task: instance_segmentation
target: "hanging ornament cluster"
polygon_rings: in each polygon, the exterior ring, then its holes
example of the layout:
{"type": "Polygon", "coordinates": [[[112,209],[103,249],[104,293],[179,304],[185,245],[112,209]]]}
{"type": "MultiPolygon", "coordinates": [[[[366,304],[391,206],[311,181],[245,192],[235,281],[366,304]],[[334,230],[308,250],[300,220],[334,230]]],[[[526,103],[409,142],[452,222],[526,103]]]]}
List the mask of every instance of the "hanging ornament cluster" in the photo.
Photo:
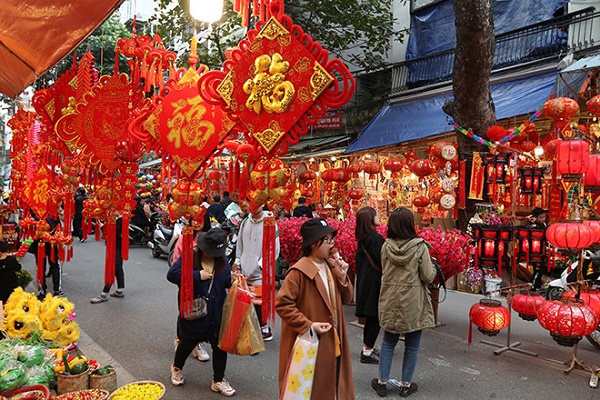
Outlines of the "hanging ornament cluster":
{"type": "Polygon", "coordinates": [[[294,188],[288,185],[291,175],[290,169],[285,167],[282,161],[276,157],[272,159],[261,159],[255,164],[253,169],[250,173],[250,189],[247,196],[250,200],[250,209],[253,210],[258,206],[266,204],[269,199],[278,203],[292,196],[294,188]]]}

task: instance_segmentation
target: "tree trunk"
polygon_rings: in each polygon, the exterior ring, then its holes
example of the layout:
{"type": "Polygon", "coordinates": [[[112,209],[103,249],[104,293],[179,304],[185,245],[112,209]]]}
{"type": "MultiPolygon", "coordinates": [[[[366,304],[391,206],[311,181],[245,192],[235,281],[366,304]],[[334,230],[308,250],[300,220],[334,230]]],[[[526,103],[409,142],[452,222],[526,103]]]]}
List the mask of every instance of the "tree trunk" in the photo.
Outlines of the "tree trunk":
{"type": "MultiPolygon", "coordinates": [[[[485,137],[485,133],[488,128],[495,124],[496,116],[490,89],[490,76],[495,50],[495,43],[492,6],[492,0],[461,0],[453,2],[456,28],[456,46],[453,77],[453,88],[454,100],[445,104],[443,108],[445,112],[451,116],[456,123],[467,129],[471,129],[478,136],[485,137]]],[[[472,157],[474,151],[483,152],[488,151],[487,147],[457,132],[458,151],[460,160],[466,160],[466,176],[460,178],[464,180],[467,193],[470,180],[472,157]]],[[[478,200],[467,200],[465,213],[459,213],[458,227],[464,230],[470,218],[475,213],[475,204],[478,200]]]]}

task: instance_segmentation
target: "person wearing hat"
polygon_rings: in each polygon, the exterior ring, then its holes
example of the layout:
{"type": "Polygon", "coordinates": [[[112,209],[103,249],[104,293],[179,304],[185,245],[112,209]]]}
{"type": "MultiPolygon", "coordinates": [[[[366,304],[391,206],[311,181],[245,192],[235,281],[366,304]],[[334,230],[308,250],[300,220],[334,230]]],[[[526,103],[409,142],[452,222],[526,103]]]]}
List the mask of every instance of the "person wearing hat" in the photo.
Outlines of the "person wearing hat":
{"type": "MultiPolygon", "coordinates": [[[[211,385],[211,390],[227,396],[233,396],[236,392],[224,378],[227,361],[227,353],[218,347],[218,339],[222,318],[222,310],[227,294],[226,289],[231,288],[231,269],[226,260],[225,253],[227,237],[224,231],[219,228],[213,228],[206,232],[198,233],[197,245],[194,249],[193,274],[193,284],[194,298],[203,297],[207,299],[207,315],[196,319],[187,319],[179,315],[177,321],[177,331],[179,339],[173,363],[171,367],[171,383],[176,386],[184,385],[183,368],[187,358],[194,350],[200,342],[209,342],[213,351],[213,379],[211,385]]],[[[177,284],[180,289],[178,299],[181,294],[182,261],[180,257],[171,267],[167,274],[167,279],[172,283],[177,284]]]]}
{"type": "Polygon", "coordinates": [[[279,390],[283,390],[286,372],[297,336],[303,334],[312,328],[319,337],[319,342],[311,395],[311,399],[331,399],[348,400],[356,398],[354,387],[350,349],[343,309],[343,304],[351,303],[353,295],[353,287],[347,276],[348,263],[331,255],[335,238],[336,229],[328,225],[324,218],[312,218],[302,224],[300,231],[302,238],[302,258],[290,268],[276,297],[276,310],[282,321],[279,366],[279,390]]]}

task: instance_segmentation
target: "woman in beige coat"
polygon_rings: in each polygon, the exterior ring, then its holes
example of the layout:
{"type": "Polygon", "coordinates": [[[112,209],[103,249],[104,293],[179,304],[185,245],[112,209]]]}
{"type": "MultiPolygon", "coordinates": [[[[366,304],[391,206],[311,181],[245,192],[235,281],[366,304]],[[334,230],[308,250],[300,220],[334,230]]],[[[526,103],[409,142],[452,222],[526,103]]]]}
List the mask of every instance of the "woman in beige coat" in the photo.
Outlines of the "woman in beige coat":
{"type": "Polygon", "coordinates": [[[381,249],[382,271],[382,281],[379,299],[379,316],[380,324],[384,331],[384,335],[381,347],[379,365],[379,378],[372,379],[372,386],[381,397],[387,394],[386,384],[389,379],[394,350],[401,333],[405,338],[405,348],[402,369],[402,386],[399,397],[407,397],[418,390],[418,386],[412,380],[417,361],[422,329],[435,327],[433,310],[427,285],[435,279],[436,272],[429,255],[430,244],[416,234],[413,213],[405,208],[397,208],[390,216],[388,224],[388,238],[381,249]]]}
{"type": "Polygon", "coordinates": [[[330,258],[330,252],[333,246],[335,229],[329,226],[323,218],[314,218],[305,222],[301,228],[303,257],[290,268],[276,298],[276,310],[282,320],[279,367],[279,390],[283,390],[286,372],[296,338],[311,328],[320,336],[313,381],[311,399],[338,400],[352,400],[356,398],[354,389],[350,350],[342,304],[347,304],[352,300],[353,287],[346,275],[348,263],[330,258]],[[337,332],[340,344],[336,346],[335,332],[337,332]]]}

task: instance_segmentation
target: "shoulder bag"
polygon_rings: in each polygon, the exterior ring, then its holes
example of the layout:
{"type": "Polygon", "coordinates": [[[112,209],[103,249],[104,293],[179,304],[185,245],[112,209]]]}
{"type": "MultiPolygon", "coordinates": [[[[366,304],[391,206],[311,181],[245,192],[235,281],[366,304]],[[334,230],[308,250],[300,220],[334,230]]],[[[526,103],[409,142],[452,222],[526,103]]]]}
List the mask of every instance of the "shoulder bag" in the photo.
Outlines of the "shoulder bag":
{"type": "Polygon", "coordinates": [[[369,262],[374,269],[381,274],[382,273],[382,269],[379,267],[378,267],[369,254],[362,243],[360,243],[361,247],[363,251],[367,257],[369,262]]]}
{"type": "Polygon", "coordinates": [[[192,311],[183,317],[188,320],[193,320],[201,318],[207,315],[208,312],[207,305],[212,287],[214,277],[211,277],[211,281],[209,286],[208,295],[199,297],[193,300],[192,311]]]}

